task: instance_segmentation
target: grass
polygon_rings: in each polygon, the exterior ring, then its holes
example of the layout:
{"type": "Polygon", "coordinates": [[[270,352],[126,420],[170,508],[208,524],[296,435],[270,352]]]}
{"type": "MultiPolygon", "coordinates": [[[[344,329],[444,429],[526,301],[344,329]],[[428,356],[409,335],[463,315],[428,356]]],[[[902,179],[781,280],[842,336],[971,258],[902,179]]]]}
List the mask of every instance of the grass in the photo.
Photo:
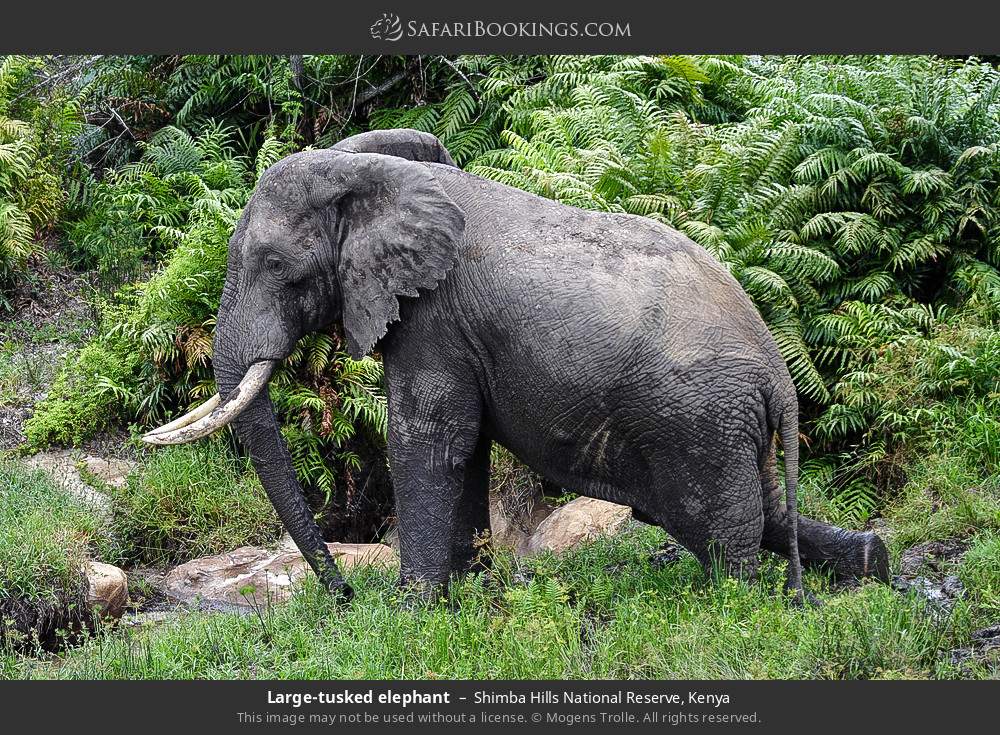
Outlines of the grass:
{"type": "MultiPolygon", "coordinates": [[[[253,615],[188,612],[155,630],[106,631],[53,663],[8,656],[0,661],[0,673],[21,678],[279,678],[284,679],[423,678],[665,678],[709,679],[778,678],[923,678],[998,675],[996,670],[959,671],[948,661],[947,651],[968,641],[972,603],[960,602],[950,619],[929,615],[919,600],[874,583],[854,590],[824,595],[825,606],[798,610],[781,597],[783,564],[771,559],[755,586],[731,580],[711,584],[691,556],[658,571],[646,561],[664,534],[646,526],[611,540],[601,540],[560,557],[544,556],[524,562],[526,569],[516,576],[514,558],[502,553],[496,556],[493,580],[474,574],[453,587],[449,600],[413,611],[400,606],[393,572],[363,569],[349,575],[358,594],[351,605],[337,605],[309,577],[289,602],[268,607],[253,615]]],[[[989,537],[979,562],[970,564],[968,574],[989,574],[997,561],[997,537],[989,537]]],[[[811,589],[825,589],[823,578],[809,574],[811,589]]]]}
{"type": "Polygon", "coordinates": [[[19,359],[19,346],[15,343],[11,342],[0,345],[0,405],[13,405],[19,400],[19,395],[25,386],[38,386],[38,380],[32,380],[30,375],[26,369],[28,365],[23,361],[19,359]]]}
{"type": "Polygon", "coordinates": [[[960,578],[968,591],[978,613],[979,621],[984,625],[996,624],[1000,619],[1000,534],[994,529],[977,535],[973,544],[963,559],[958,572],[960,578]]]}
{"type": "Polygon", "coordinates": [[[44,354],[39,358],[28,353],[24,344],[13,341],[0,343],[0,405],[18,405],[30,401],[31,395],[42,388],[50,377],[51,369],[46,363],[46,358],[44,354]]]}
{"type": "Polygon", "coordinates": [[[889,504],[884,514],[893,532],[889,546],[897,552],[918,542],[963,537],[982,531],[1000,531],[1000,474],[988,474],[966,456],[945,451],[924,456],[910,469],[909,478],[899,497],[889,504]]]}
{"type": "Polygon", "coordinates": [[[113,555],[112,542],[98,517],[66,491],[54,484],[44,472],[29,469],[15,460],[0,458],[0,617],[0,640],[34,638],[37,642],[47,644],[60,628],[79,622],[86,593],[86,580],[83,574],[83,566],[92,549],[105,556],[113,555]]]}
{"type": "Polygon", "coordinates": [[[202,555],[219,553],[245,545],[259,545],[275,541],[281,534],[280,523],[257,477],[247,461],[234,456],[220,438],[183,446],[170,447],[150,453],[140,468],[130,476],[122,488],[108,488],[113,501],[114,532],[121,541],[127,560],[145,563],[182,562],[202,555]]]}

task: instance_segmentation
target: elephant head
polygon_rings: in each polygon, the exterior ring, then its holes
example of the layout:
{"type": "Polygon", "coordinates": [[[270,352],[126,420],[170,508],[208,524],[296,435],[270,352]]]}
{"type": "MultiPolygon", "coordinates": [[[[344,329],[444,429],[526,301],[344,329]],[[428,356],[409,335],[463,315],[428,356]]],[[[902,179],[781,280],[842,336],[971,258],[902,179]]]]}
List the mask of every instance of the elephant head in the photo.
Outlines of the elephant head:
{"type": "Polygon", "coordinates": [[[226,277],[215,332],[213,363],[219,394],[200,408],[144,436],[145,442],[162,445],[188,442],[207,435],[232,422],[270,498],[294,541],[328,586],[347,589],[329,555],[301,492],[265,386],[277,364],[291,353],[300,336],[338,321],[342,323],[350,356],[361,360],[399,317],[399,296],[417,296],[420,289],[433,289],[456,262],[466,218],[425,165],[393,156],[347,150],[318,150],[294,154],[276,163],[263,174],[230,239],[226,277]]]}

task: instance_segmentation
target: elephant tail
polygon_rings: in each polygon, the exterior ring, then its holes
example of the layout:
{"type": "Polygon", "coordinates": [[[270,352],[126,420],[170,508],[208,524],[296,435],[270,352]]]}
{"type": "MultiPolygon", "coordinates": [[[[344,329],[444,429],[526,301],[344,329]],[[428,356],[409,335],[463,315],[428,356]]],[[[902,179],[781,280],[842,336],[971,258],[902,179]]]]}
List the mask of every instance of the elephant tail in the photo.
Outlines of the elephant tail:
{"type": "Polygon", "coordinates": [[[802,577],[802,567],[798,547],[798,523],[797,496],[799,453],[798,403],[794,398],[787,403],[779,419],[778,431],[783,445],[786,489],[786,521],[789,557],[787,589],[791,590],[796,601],[801,604],[804,600],[802,577]]]}

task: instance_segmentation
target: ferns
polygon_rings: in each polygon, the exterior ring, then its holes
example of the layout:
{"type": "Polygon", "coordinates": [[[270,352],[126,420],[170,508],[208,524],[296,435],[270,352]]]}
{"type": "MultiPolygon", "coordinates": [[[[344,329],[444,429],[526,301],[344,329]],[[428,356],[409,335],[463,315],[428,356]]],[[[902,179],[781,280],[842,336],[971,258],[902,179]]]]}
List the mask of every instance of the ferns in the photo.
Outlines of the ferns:
{"type": "Polygon", "coordinates": [[[232,221],[248,195],[257,168],[279,156],[288,147],[270,138],[261,147],[260,160],[255,165],[235,151],[235,130],[212,122],[196,137],[177,127],[165,126],[143,145],[141,159],[107,174],[102,181],[88,179],[71,203],[82,212],[78,220],[68,223],[68,234],[71,252],[78,264],[96,268],[106,285],[113,289],[135,278],[142,259],[170,250],[182,240],[186,231],[213,216],[232,221]]]}
{"type": "Polygon", "coordinates": [[[930,317],[916,309],[907,314],[910,320],[902,324],[898,313],[873,314],[859,304],[852,315],[841,318],[857,322],[853,328],[843,323],[830,323],[831,336],[868,332],[868,337],[851,345],[857,352],[834,392],[832,402],[814,424],[815,436],[828,448],[850,439],[853,450],[829,453],[821,464],[829,474],[826,484],[838,516],[853,523],[863,523],[875,510],[884,494],[893,492],[901,484],[900,467],[918,452],[942,451],[959,440],[970,460],[990,473],[1000,468],[1000,423],[996,421],[1000,383],[1000,344],[995,330],[983,328],[973,310],[950,322],[937,321],[928,335],[922,334],[930,317]],[[885,334],[893,330],[898,336],[887,341],[885,334]]]}
{"type": "Polygon", "coordinates": [[[57,146],[79,129],[79,111],[73,100],[55,99],[47,106],[42,106],[32,99],[20,102],[23,90],[32,83],[32,75],[40,62],[35,59],[17,56],[0,57],[0,310],[9,306],[3,290],[23,270],[28,258],[36,249],[36,241],[53,227],[61,211],[63,199],[58,172],[57,146]]]}
{"type": "MultiPolygon", "coordinates": [[[[135,280],[146,267],[157,271],[145,284],[125,287],[104,315],[104,337],[129,343],[144,358],[126,375],[106,375],[96,390],[114,398],[132,418],[148,425],[212,393],[210,350],[229,234],[253,185],[266,167],[304,145],[325,146],[360,128],[410,127],[435,133],[465,170],[580,208],[645,216],[679,229],[708,250],[739,281],[768,323],[803,400],[804,430],[811,438],[810,461],[844,523],[863,523],[893,484],[901,448],[962,421],[951,402],[968,382],[985,448],[989,446],[991,398],[967,345],[945,359],[953,315],[973,312],[986,321],[1000,317],[1000,76],[990,65],[922,57],[465,56],[454,58],[299,56],[106,57],[67,100],[15,114],[4,103],[41,61],[10,57],[0,61],[0,272],[19,266],[63,207],[57,179],[37,175],[57,159],[71,172],[63,227],[76,265],[96,269],[108,292],[135,280]],[[900,387],[898,356],[927,363],[918,386],[900,387]],[[55,156],[40,129],[56,131],[52,139],[72,141],[73,154],[55,156]]],[[[273,393],[298,472],[329,495],[339,470],[361,461],[348,445],[358,429],[377,437],[386,431],[379,363],[349,360],[332,334],[306,337],[273,381],[273,393]]]]}
{"type": "Polygon", "coordinates": [[[277,388],[272,391],[277,411],[290,419],[283,430],[298,474],[326,495],[325,502],[329,502],[336,484],[336,469],[331,460],[335,457],[348,468],[359,469],[357,455],[341,450],[360,428],[372,433],[378,442],[384,442],[387,420],[387,408],[382,383],[382,365],[368,356],[360,361],[353,360],[340,350],[339,340],[327,334],[315,334],[302,339],[286,362],[282,371],[271,383],[277,388]]]}

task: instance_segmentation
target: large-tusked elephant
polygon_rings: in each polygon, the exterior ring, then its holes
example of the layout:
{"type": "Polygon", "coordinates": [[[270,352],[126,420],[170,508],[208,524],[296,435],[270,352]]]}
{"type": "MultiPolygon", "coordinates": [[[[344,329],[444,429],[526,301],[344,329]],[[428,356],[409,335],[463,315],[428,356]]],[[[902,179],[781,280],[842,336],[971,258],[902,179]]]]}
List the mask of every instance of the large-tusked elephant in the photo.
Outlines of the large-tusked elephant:
{"type": "Polygon", "coordinates": [[[301,492],[265,386],[274,367],[305,333],[342,321],[350,355],[359,360],[377,345],[384,361],[389,409],[388,450],[397,506],[402,581],[432,594],[472,560],[474,536],[489,529],[488,482],[491,442],[498,441],[542,476],[582,494],[630,506],[638,519],[661,526],[707,565],[719,562],[727,573],[754,577],[761,547],[789,557],[788,587],[801,599],[801,563],[827,563],[838,576],[888,576],[886,549],[877,535],[840,529],[797,515],[798,406],[793,384],[773,339],[752,303],[726,269],[688,237],[646,218],[576,209],[461,171],[436,138],[410,129],[355,135],[332,149],[296,153],[266,170],[230,241],[227,276],[218,315],[213,362],[221,397],[145,437],[149,443],[166,444],[195,440],[232,421],[279,515],[303,554],[329,589],[352,594],[326,549],[301,492]],[[775,435],[784,445],[786,502],[775,472],[775,435]]]}

